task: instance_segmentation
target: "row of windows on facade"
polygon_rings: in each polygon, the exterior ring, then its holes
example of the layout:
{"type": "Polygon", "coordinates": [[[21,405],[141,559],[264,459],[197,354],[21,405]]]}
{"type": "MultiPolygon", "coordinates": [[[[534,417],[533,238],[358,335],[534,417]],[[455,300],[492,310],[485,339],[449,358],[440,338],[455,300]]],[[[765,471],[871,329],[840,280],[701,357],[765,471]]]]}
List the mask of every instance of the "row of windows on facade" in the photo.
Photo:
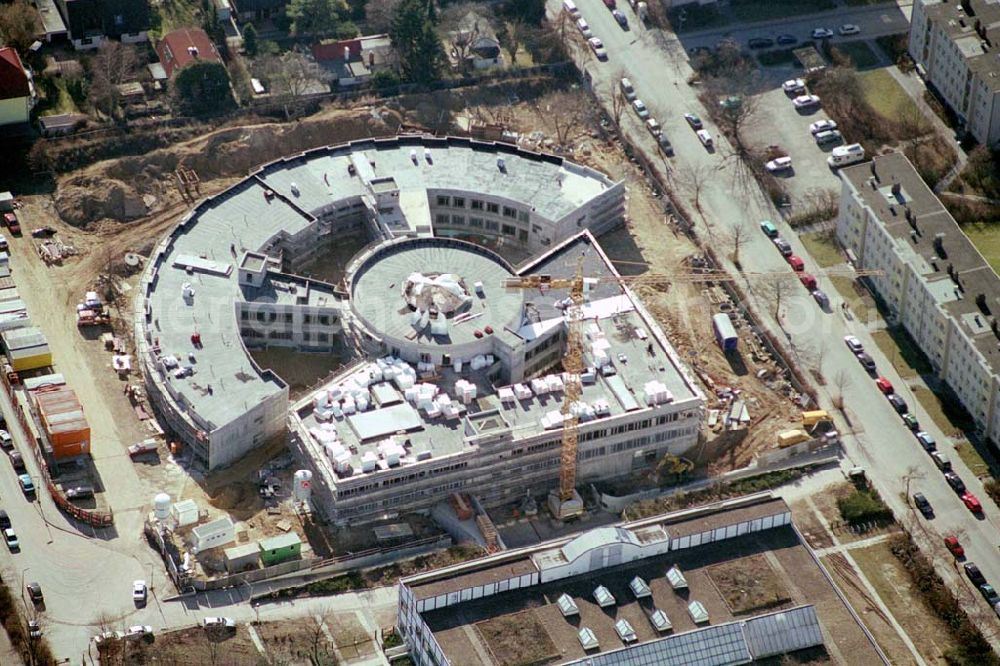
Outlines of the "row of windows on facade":
{"type": "MultiPolygon", "coordinates": [[[[270,331],[266,333],[262,331],[254,329],[244,328],[240,332],[244,338],[257,339],[292,340],[294,337],[292,331],[270,331]]],[[[331,340],[329,333],[317,333],[314,340],[319,343],[327,343],[331,340]]],[[[302,342],[313,342],[313,335],[309,332],[302,332],[300,335],[302,342]]]]}
{"type": "Polygon", "coordinates": [[[468,460],[463,462],[457,463],[437,468],[420,470],[407,475],[396,477],[382,481],[376,481],[366,484],[337,491],[337,498],[341,499],[365,492],[373,491],[381,486],[393,485],[397,483],[396,479],[407,480],[412,480],[423,477],[428,475],[433,476],[469,467],[468,466],[468,460]]]}
{"type": "MultiPolygon", "coordinates": [[[[472,199],[469,201],[471,210],[485,211],[489,213],[501,214],[505,217],[518,220],[525,223],[529,222],[529,214],[525,211],[520,211],[512,207],[491,202],[486,202],[476,199],[472,199]]],[[[438,206],[456,208],[466,208],[466,201],[464,197],[456,196],[438,195],[436,199],[438,206]]]]}
{"type": "MultiPolygon", "coordinates": [[[[309,324],[316,322],[320,325],[327,326],[337,324],[337,317],[332,315],[315,315],[306,313],[302,315],[302,323],[309,324]]],[[[269,323],[279,321],[279,315],[280,314],[272,311],[258,310],[254,313],[253,319],[258,322],[269,323]]],[[[283,312],[281,313],[280,321],[287,323],[292,323],[294,318],[294,312],[283,312]]],[[[240,317],[241,321],[251,321],[251,313],[247,310],[241,310],[240,317]]]]}

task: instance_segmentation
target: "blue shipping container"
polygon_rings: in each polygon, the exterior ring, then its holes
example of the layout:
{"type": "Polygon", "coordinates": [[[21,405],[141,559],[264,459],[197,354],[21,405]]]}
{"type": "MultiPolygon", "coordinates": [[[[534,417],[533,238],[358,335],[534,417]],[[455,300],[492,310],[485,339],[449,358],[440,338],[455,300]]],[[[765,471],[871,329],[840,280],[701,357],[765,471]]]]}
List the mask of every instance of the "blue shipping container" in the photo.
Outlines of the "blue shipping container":
{"type": "Polygon", "coordinates": [[[720,313],[713,316],[713,328],[716,336],[717,342],[724,351],[736,350],[738,345],[738,337],[736,332],[728,315],[724,313],[720,313]]]}

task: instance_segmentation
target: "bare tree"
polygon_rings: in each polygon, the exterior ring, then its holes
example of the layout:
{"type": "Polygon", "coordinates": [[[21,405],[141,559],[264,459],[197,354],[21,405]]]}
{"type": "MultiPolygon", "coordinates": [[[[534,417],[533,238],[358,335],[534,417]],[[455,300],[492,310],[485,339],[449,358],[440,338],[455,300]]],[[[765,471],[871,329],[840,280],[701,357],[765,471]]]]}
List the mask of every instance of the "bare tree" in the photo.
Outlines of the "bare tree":
{"type": "Polygon", "coordinates": [[[315,624],[309,628],[309,662],[314,666],[335,666],[338,662],[332,646],[328,637],[328,621],[333,615],[329,608],[324,608],[314,615],[315,624]]]}
{"type": "Polygon", "coordinates": [[[761,288],[766,296],[772,303],[774,308],[772,315],[779,325],[783,328],[781,316],[781,308],[785,297],[790,294],[793,288],[793,283],[783,276],[760,276],[756,281],[755,287],[761,288]]]}
{"type": "Polygon", "coordinates": [[[531,105],[541,122],[553,130],[558,145],[565,146],[569,144],[570,140],[586,126],[592,110],[589,102],[574,94],[564,91],[560,91],[532,101],[531,105]]]}
{"type": "Polygon", "coordinates": [[[832,398],[834,407],[842,411],[844,410],[844,392],[846,388],[850,383],[850,379],[844,369],[839,369],[834,376],[833,383],[835,392],[832,398]]]}
{"type": "Polygon", "coordinates": [[[741,270],[740,255],[741,248],[750,240],[750,233],[746,218],[740,218],[731,225],[726,233],[731,246],[731,260],[737,268],[741,270]]]}
{"type": "Polygon", "coordinates": [[[460,70],[467,67],[469,57],[479,38],[485,34],[489,27],[489,23],[492,17],[484,6],[471,3],[463,3],[450,6],[442,12],[439,24],[439,28],[450,49],[449,55],[454,59],[460,70]]]}
{"type": "Polygon", "coordinates": [[[709,164],[689,162],[675,171],[675,179],[693,200],[694,205],[699,214],[703,214],[700,197],[704,189],[715,170],[709,164]]]}
{"type": "Polygon", "coordinates": [[[917,467],[911,464],[906,470],[901,479],[904,484],[905,490],[905,497],[908,504],[911,497],[910,489],[912,481],[922,479],[925,477],[925,473],[917,467]]]}
{"type": "Polygon", "coordinates": [[[100,46],[97,53],[90,61],[91,79],[90,96],[95,107],[109,116],[115,117],[121,97],[118,86],[134,78],[138,64],[135,46],[115,41],[108,41],[100,46]]]}
{"type": "MultiPolygon", "coordinates": [[[[332,78],[332,74],[306,55],[292,50],[281,55],[268,55],[258,58],[254,63],[254,70],[258,78],[266,80],[273,94],[294,100],[310,92],[324,92],[332,78]]],[[[286,104],[286,116],[291,115],[286,104]]]]}
{"type": "Polygon", "coordinates": [[[629,103],[619,85],[615,82],[621,80],[621,76],[616,75],[610,84],[610,94],[612,118],[616,127],[620,127],[622,116],[629,103]]]}
{"type": "Polygon", "coordinates": [[[527,26],[523,20],[519,18],[514,18],[503,23],[497,31],[497,38],[502,48],[507,52],[509,59],[509,64],[512,66],[516,64],[516,58],[520,50],[527,26]]]}
{"type": "Polygon", "coordinates": [[[402,0],[368,0],[365,4],[365,17],[367,26],[372,33],[386,33],[390,31],[395,16],[398,8],[402,0]]]}

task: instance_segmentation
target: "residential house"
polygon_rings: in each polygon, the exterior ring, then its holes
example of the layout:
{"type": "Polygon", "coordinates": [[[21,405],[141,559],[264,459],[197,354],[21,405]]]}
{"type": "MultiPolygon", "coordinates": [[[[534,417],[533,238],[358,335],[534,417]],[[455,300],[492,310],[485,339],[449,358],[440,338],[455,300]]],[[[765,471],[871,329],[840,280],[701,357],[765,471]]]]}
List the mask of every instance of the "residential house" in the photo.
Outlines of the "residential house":
{"type": "Polygon", "coordinates": [[[25,68],[16,50],[11,47],[0,48],[0,125],[7,125],[29,122],[30,113],[35,103],[36,97],[31,75],[25,68]]]}
{"type": "Polygon", "coordinates": [[[359,37],[347,40],[327,41],[313,45],[312,54],[318,63],[333,72],[337,86],[346,87],[367,83],[375,72],[383,70],[393,70],[396,65],[395,53],[388,35],[381,34],[359,37]]]}
{"type": "Polygon", "coordinates": [[[453,64],[460,69],[484,69],[502,65],[503,61],[500,44],[488,19],[482,16],[473,10],[468,12],[458,23],[456,29],[451,31],[448,38],[449,54],[453,64]]]}
{"type": "Polygon", "coordinates": [[[76,50],[97,49],[106,39],[116,39],[128,44],[148,41],[147,31],[151,26],[151,12],[149,0],[56,0],[57,6],[68,29],[70,38],[76,50]]]}
{"type": "Polygon", "coordinates": [[[175,72],[187,65],[197,60],[224,64],[214,44],[205,32],[199,28],[181,28],[165,35],[156,45],[156,51],[167,78],[172,78],[175,72]]]}

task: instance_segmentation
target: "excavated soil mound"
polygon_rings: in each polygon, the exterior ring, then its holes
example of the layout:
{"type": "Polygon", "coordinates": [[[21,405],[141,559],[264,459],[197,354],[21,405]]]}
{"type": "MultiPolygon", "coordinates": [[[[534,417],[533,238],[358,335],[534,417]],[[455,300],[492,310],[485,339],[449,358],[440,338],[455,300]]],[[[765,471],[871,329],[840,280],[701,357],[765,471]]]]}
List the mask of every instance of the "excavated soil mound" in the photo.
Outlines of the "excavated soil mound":
{"type": "Polygon", "coordinates": [[[108,219],[119,221],[128,221],[146,215],[147,209],[142,197],[132,186],[120,180],[93,176],[75,176],[64,181],[60,186],[55,197],[55,206],[61,218],[70,225],[84,227],[93,222],[108,219]]]}

